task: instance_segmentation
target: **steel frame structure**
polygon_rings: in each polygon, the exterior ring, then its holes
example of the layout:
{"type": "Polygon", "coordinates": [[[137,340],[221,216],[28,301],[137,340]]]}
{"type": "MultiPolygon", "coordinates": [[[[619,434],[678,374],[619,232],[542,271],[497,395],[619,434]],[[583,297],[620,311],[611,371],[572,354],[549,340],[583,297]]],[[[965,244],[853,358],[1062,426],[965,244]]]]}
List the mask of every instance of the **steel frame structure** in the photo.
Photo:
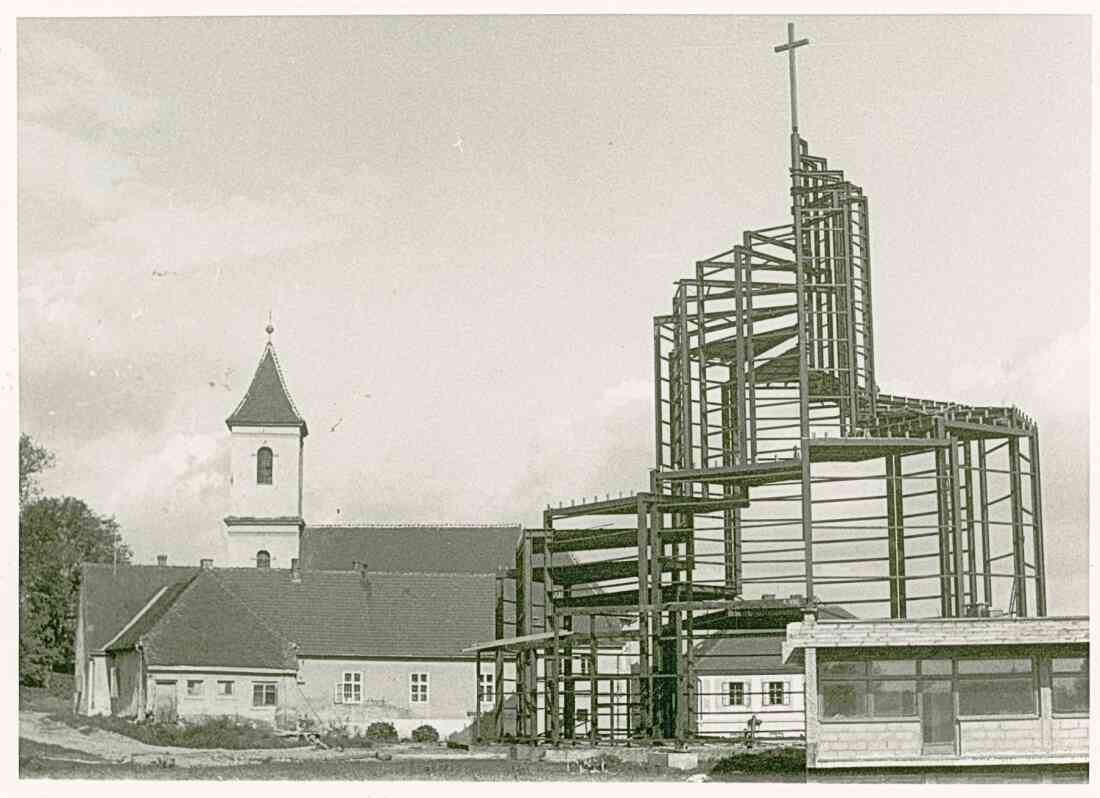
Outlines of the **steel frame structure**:
{"type": "MultiPolygon", "coordinates": [[[[514,583],[514,603],[498,603],[498,630],[510,624],[517,636],[541,634],[540,642],[515,650],[515,736],[522,739],[574,737],[576,691],[587,690],[591,704],[591,739],[687,739],[699,736],[695,670],[699,640],[800,620],[803,607],[825,602],[888,617],[979,615],[995,607],[1016,615],[1046,615],[1038,429],[1033,420],[1014,407],[977,407],[883,393],[876,382],[868,201],[861,188],[808,149],[794,117],[791,134],[790,223],[743,232],[739,243],[696,264],[693,274],[676,282],[669,313],[653,318],[655,465],[646,491],[545,510],[542,528],[523,531],[514,566],[501,580],[514,583]],[[594,666],[602,652],[628,651],[632,668],[602,675],[594,666]],[[784,606],[756,611],[750,600],[795,588],[802,591],[784,606]],[[570,670],[578,649],[593,659],[590,673],[580,678],[570,670]],[[595,618],[615,619],[617,630],[600,634],[595,618]],[[587,635],[573,634],[575,617],[590,618],[587,635]]],[[[496,729],[503,734],[504,701],[497,701],[496,729]]],[[[497,650],[497,672],[502,674],[504,649],[497,650]]]]}

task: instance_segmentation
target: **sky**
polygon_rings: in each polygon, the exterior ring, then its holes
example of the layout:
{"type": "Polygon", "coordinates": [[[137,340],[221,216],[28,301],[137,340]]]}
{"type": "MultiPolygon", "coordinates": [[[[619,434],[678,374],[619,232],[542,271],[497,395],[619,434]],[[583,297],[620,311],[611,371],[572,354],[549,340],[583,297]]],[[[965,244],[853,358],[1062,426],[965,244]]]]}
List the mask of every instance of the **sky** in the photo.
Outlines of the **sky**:
{"type": "MultiPolygon", "coordinates": [[[[267,317],[292,397],[307,420],[304,505],[307,523],[537,523],[546,504],[645,488],[652,461],[652,315],[668,312],[673,281],[735,242],[742,230],[789,222],[786,60],[771,49],[786,38],[785,17],[616,17],[468,17],[23,19],[17,26],[19,407],[21,430],[56,453],[57,465],[40,480],[47,494],[76,496],[118,520],[138,562],[225,557],[222,518],[228,511],[228,417],[243,395],[263,349],[267,317]]],[[[1021,407],[1041,426],[1050,613],[1087,611],[1089,336],[1090,29],[1084,17],[794,17],[811,46],[798,50],[802,135],[870,196],[877,381],[889,393],[1021,407]]]]}

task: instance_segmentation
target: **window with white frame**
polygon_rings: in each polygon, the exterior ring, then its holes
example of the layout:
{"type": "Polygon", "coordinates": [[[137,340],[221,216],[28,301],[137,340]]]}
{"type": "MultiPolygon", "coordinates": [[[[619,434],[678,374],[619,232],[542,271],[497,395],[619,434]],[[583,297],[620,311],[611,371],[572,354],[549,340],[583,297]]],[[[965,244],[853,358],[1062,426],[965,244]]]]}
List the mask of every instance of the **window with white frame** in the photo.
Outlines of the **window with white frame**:
{"type": "Polygon", "coordinates": [[[770,681],[766,683],[766,693],[764,696],[764,705],[790,705],[790,683],[785,681],[770,681]]]}
{"type": "Polygon", "coordinates": [[[257,682],[253,684],[253,699],[252,703],[253,707],[273,707],[277,706],[277,687],[275,683],[269,682],[257,682]]]}
{"type": "Polygon", "coordinates": [[[746,683],[742,681],[729,681],[722,684],[722,704],[725,706],[747,706],[747,699],[749,694],[746,683]]]}
{"type": "Polygon", "coordinates": [[[109,677],[108,681],[109,685],[109,694],[111,699],[117,699],[119,695],[119,677],[118,668],[112,666],[109,671],[109,677]]]}
{"type": "Polygon", "coordinates": [[[363,673],[356,671],[342,672],[342,679],[335,684],[334,703],[341,704],[362,704],[363,673]]]}
{"type": "Polygon", "coordinates": [[[479,676],[479,696],[481,704],[492,704],[494,701],[494,673],[481,673],[479,676]]]}
{"type": "Polygon", "coordinates": [[[188,698],[201,697],[204,692],[204,680],[189,679],[186,683],[186,694],[188,698]]]}
{"type": "Polygon", "coordinates": [[[429,673],[419,672],[410,673],[410,699],[411,703],[426,704],[429,700],[429,673]]]}
{"type": "Polygon", "coordinates": [[[221,698],[233,697],[234,691],[234,681],[230,680],[218,680],[216,690],[216,695],[221,698]]]}

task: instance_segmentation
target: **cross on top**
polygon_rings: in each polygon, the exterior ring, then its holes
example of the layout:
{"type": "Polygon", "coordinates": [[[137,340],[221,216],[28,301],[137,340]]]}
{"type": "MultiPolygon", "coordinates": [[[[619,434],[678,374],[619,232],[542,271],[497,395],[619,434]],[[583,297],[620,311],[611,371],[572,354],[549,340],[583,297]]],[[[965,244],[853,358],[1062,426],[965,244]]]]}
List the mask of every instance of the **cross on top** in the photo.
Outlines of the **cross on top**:
{"type": "Polygon", "coordinates": [[[788,39],[786,43],[774,47],[775,53],[787,52],[789,59],[790,89],[792,124],[792,130],[797,132],[798,128],[797,107],[797,94],[796,73],[795,52],[796,48],[810,44],[809,39],[802,39],[795,41],[794,36],[794,23],[788,23],[788,39]]]}

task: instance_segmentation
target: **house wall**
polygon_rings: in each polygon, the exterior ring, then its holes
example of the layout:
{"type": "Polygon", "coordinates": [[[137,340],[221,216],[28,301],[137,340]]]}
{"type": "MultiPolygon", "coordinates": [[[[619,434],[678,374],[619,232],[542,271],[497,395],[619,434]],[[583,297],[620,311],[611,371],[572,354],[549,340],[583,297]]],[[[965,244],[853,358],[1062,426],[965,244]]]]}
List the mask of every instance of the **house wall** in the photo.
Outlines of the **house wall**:
{"type": "Polygon", "coordinates": [[[108,681],[107,658],[105,654],[95,654],[87,657],[82,668],[83,675],[81,693],[81,705],[78,710],[81,714],[94,715],[108,715],[111,711],[111,704],[108,681]]]}
{"type": "Polygon", "coordinates": [[[300,429],[293,427],[234,427],[231,431],[231,464],[230,515],[255,518],[294,517],[300,516],[299,490],[300,471],[300,429]],[[264,445],[273,451],[273,479],[270,485],[257,485],[257,452],[264,445]]]}
{"type": "Polygon", "coordinates": [[[802,737],[804,733],[804,678],[802,674],[779,673],[775,674],[728,674],[700,676],[697,680],[698,710],[697,730],[699,734],[727,736],[740,735],[746,731],[749,719],[755,715],[761,723],[757,733],[765,737],[802,737]],[[746,706],[728,705],[723,700],[728,682],[741,682],[747,685],[746,706]],[[784,682],[787,686],[789,704],[766,704],[769,682],[784,682]]]}
{"type": "Polygon", "coordinates": [[[295,693],[295,676],[287,673],[275,673],[228,671],[223,669],[165,670],[150,666],[145,677],[145,689],[144,712],[150,715],[154,713],[158,682],[174,681],[177,712],[180,719],[192,721],[221,716],[235,717],[264,723],[284,728],[294,725],[297,715],[290,709],[295,693]],[[254,683],[274,683],[276,687],[276,706],[253,707],[253,687],[254,683]],[[233,683],[233,695],[220,697],[216,690],[218,681],[229,681],[233,683]],[[195,696],[187,695],[187,680],[202,680],[202,694],[195,696]]]}
{"type": "Polygon", "coordinates": [[[266,526],[262,524],[250,525],[241,525],[227,526],[227,550],[229,567],[256,567],[256,556],[258,551],[265,550],[270,554],[270,568],[291,568],[293,558],[299,558],[300,531],[297,526],[279,525],[266,526]]]}
{"type": "MultiPolygon", "coordinates": [[[[443,736],[463,730],[473,723],[475,714],[476,666],[474,662],[451,660],[429,661],[395,660],[363,660],[301,657],[300,662],[300,678],[293,691],[289,708],[302,716],[362,730],[375,721],[388,721],[394,724],[399,734],[406,737],[416,726],[431,724],[443,736]],[[362,673],[362,703],[336,703],[336,687],[342,683],[344,671],[362,673]],[[428,673],[429,681],[428,703],[411,701],[411,675],[415,673],[428,673]]],[[[482,674],[494,673],[493,661],[486,659],[482,661],[482,674]]],[[[492,702],[484,702],[480,710],[485,714],[492,712],[492,702]]],[[[506,679],[514,678],[514,670],[509,662],[505,670],[506,679]]]]}
{"type": "Polygon", "coordinates": [[[110,681],[114,677],[117,690],[115,695],[110,697],[110,713],[117,716],[134,717],[138,716],[143,707],[141,690],[143,682],[143,675],[141,671],[141,655],[136,651],[131,650],[107,655],[106,660],[108,683],[108,690],[110,690],[110,681]]]}

